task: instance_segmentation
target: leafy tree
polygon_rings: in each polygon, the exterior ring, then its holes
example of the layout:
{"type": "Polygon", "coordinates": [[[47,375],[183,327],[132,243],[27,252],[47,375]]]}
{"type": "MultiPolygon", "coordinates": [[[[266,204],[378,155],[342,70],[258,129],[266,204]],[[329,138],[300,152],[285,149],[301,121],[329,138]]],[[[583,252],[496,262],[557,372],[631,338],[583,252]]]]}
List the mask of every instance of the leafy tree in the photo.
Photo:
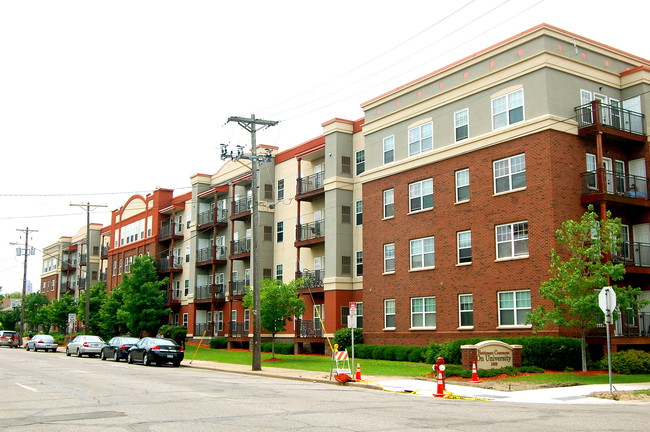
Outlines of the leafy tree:
{"type": "MultiPolygon", "coordinates": [[[[582,350],[582,370],[587,371],[586,332],[603,322],[603,314],[599,307],[598,295],[602,287],[612,285],[611,281],[622,281],[625,271],[624,264],[613,262],[607,258],[619,251],[621,223],[620,218],[612,218],[608,211],[606,220],[601,220],[590,205],[588,211],[583,214],[580,221],[569,220],[562,223],[562,228],[556,231],[557,242],[562,248],[562,254],[555,250],[551,251],[550,279],[541,283],[540,296],[553,302],[553,309],[547,309],[543,304],[529,314],[528,319],[535,327],[544,328],[547,324],[576,329],[580,332],[582,350]]],[[[620,309],[629,309],[637,310],[646,303],[637,299],[641,293],[639,288],[613,286],[620,309]]]]}
{"type": "Polygon", "coordinates": [[[56,327],[59,331],[63,331],[63,333],[67,333],[68,314],[77,312],[77,306],[74,298],[70,293],[66,293],[58,299],[53,300],[51,304],[45,307],[45,315],[50,326],[56,327]]]}
{"type": "Polygon", "coordinates": [[[170,312],[165,303],[165,293],[163,289],[168,285],[168,278],[159,281],[153,258],[146,256],[136,258],[131,266],[131,272],[125,275],[120,285],[124,302],[117,312],[117,318],[125,323],[127,328],[133,335],[154,334],[167,319],[170,312]]]}
{"type": "Polygon", "coordinates": [[[117,286],[108,294],[106,300],[102,305],[99,312],[100,321],[101,335],[109,338],[116,335],[121,335],[127,332],[127,327],[125,322],[118,317],[118,311],[123,303],[123,291],[121,287],[117,286]]]}
{"type": "Polygon", "coordinates": [[[46,295],[39,293],[29,293],[25,299],[25,322],[29,328],[35,329],[40,326],[43,327],[49,326],[49,321],[46,315],[46,306],[50,305],[50,300],[46,295]]]}
{"type": "Polygon", "coordinates": [[[20,324],[20,318],[21,308],[17,307],[10,310],[0,311],[0,328],[6,329],[19,330],[20,324]]]}
{"type": "MultiPolygon", "coordinates": [[[[99,282],[90,286],[89,323],[89,334],[96,335],[101,334],[101,321],[100,310],[102,306],[106,301],[107,297],[105,283],[99,282]]],[[[77,309],[77,318],[80,322],[85,323],[86,299],[86,290],[79,292],[79,295],[77,309]]]]}
{"type": "MultiPolygon", "coordinates": [[[[275,279],[265,279],[261,281],[260,292],[260,321],[261,327],[267,331],[272,333],[272,356],[275,357],[275,335],[285,330],[287,321],[291,321],[294,316],[301,315],[305,309],[304,301],[298,297],[297,289],[302,285],[303,279],[297,279],[286,284],[279,280],[275,279]]],[[[243,306],[249,309],[253,309],[253,293],[251,289],[243,298],[243,306]]]]}

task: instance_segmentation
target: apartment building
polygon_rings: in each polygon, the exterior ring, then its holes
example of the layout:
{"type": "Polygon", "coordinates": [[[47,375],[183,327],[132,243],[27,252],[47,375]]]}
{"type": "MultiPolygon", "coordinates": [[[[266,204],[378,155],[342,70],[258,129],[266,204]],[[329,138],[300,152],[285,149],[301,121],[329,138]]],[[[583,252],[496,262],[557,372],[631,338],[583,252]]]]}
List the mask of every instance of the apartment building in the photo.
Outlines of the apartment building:
{"type": "Polygon", "coordinates": [[[100,232],[102,228],[102,224],[90,223],[90,242],[88,242],[87,227],[83,226],[74,236],[62,236],[57,242],[43,248],[43,257],[40,292],[52,300],[59,299],[64,293],[69,293],[78,299],[80,291],[100,280],[100,232]]]}
{"type": "MultiPolygon", "coordinates": [[[[550,250],[556,246],[554,234],[564,220],[579,219],[590,203],[604,216],[608,210],[624,221],[623,250],[619,258],[626,263],[626,283],[643,288],[643,297],[650,299],[650,241],[650,212],[647,198],[648,130],[643,113],[650,104],[650,62],[549,25],[541,25],[362,104],[365,113],[364,134],[365,172],[359,177],[363,185],[364,212],[363,251],[366,262],[364,273],[364,343],[417,344],[474,336],[494,338],[532,334],[526,322],[527,313],[541,304],[550,306],[539,294],[540,283],[549,278],[550,250]]],[[[642,311],[624,311],[624,317],[616,325],[616,346],[649,344],[650,308],[642,311]]],[[[550,327],[539,334],[560,335],[563,330],[550,327]]],[[[605,332],[595,333],[590,341],[600,344],[605,332]]]]}

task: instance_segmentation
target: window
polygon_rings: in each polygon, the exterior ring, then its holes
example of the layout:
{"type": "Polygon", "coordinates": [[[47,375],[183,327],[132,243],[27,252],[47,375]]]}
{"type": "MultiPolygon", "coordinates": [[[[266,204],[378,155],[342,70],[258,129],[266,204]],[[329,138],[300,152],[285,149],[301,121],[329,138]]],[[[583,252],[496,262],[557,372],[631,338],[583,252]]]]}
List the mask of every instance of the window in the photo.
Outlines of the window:
{"type": "MultiPolygon", "coordinates": [[[[192,213],[190,212],[187,213],[186,228],[189,229],[190,229],[191,223],[192,213]]],[[[137,240],[137,233],[135,239],[137,240]]]]}
{"type": "Polygon", "coordinates": [[[276,223],[276,242],[279,243],[283,242],[284,232],[284,225],[283,221],[280,221],[276,223]]]}
{"type": "Polygon", "coordinates": [[[473,327],[473,294],[463,294],[459,296],[459,319],[460,327],[473,327]]]}
{"type": "MultiPolygon", "coordinates": [[[[356,320],[357,328],[363,328],[363,302],[356,302],[356,310],[357,308],[356,316],[356,320]]],[[[341,306],[341,325],[347,327],[348,323],[348,317],[350,314],[350,310],[349,306],[341,306]]]]}
{"type": "Polygon", "coordinates": [[[528,222],[526,221],[514,223],[496,226],[497,259],[504,259],[518,257],[526,257],[529,255],[528,240],[528,222]]]}
{"type": "Polygon", "coordinates": [[[409,156],[413,156],[432,149],[433,142],[432,133],[432,121],[416,127],[412,128],[408,130],[408,138],[409,156]]]}
{"type": "Polygon", "coordinates": [[[276,279],[282,281],[283,279],[283,265],[281,264],[277,264],[276,267],[276,279]]]}
{"type": "Polygon", "coordinates": [[[184,313],[183,316],[183,318],[182,325],[186,327],[188,326],[188,313],[184,313]]]}
{"type": "Polygon", "coordinates": [[[433,208],[434,203],[433,200],[433,179],[427,179],[421,181],[409,184],[409,211],[413,212],[433,208]]]}
{"type": "Polygon", "coordinates": [[[180,286],[180,282],[181,281],[178,280],[174,281],[174,287],[173,298],[175,299],[179,299],[181,295],[180,286]]]}
{"type": "Polygon", "coordinates": [[[524,96],[523,89],[519,89],[505,95],[492,99],[492,118],[493,130],[501,128],[524,120],[524,96]]]}
{"type": "Polygon", "coordinates": [[[468,124],[469,122],[469,116],[468,109],[464,109],[455,113],[454,114],[455,140],[456,141],[460,141],[468,138],[469,134],[468,124]]]}
{"type": "Polygon", "coordinates": [[[519,291],[498,292],[499,312],[499,326],[517,326],[526,325],[526,319],[528,314],[531,310],[531,303],[530,290],[523,290],[519,291]]]}
{"type": "Polygon", "coordinates": [[[359,277],[363,276],[363,251],[356,251],[356,257],[355,268],[356,276],[359,277]]]}
{"type": "Polygon", "coordinates": [[[244,327],[244,331],[247,332],[250,330],[250,309],[245,309],[244,312],[244,321],[243,325],[244,327]]]}
{"type": "Polygon", "coordinates": [[[436,297],[419,297],[417,298],[411,298],[411,328],[431,328],[436,326],[436,297]]]}
{"type": "Polygon", "coordinates": [[[355,201],[355,225],[358,226],[362,225],[363,206],[362,201],[363,200],[359,200],[355,201]]]}
{"type": "Polygon", "coordinates": [[[359,175],[365,171],[365,150],[360,150],[355,153],[356,167],[356,175],[359,175]]]}
{"type": "Polygon", "coordinates": [[[223,311],[221,310],[219,311],[217,311],[217,331],[219,332],[223,331],[223,311]]]}
{"type": "Polygon", "coordinates": [[[190,287],[189,282],[191,282],[187,279],[185,279],[184,282],[184,296],[188,296],[189,294],[189,289],[190,287]]]}
{"type": "Polygon", "coordinates": [[[587,185],[588,189],[597,189],[597,179],[596,175],[597,169],[597,161],[595,154],[586,153],[586,168],[588,173],[586,177],[587,185]]]}
{"type": "Polygon", "coordinates": [[[384,328],[389,329],[394,329],[396,324],[395,309],[395,299],[385,299],[384,302],[384,328]]]}
{"type": "Polygon", "coordinates": [[[267,200],[272,200],[273,198],[273,191],[272,184],[264,184],[264,199],[267,200]]]}
{"type": "Polygon", "coordinates": [[[350,223],[351,221],[351,207],[349,206],[341,206],[341,223],[350,223]]]}
{"type": "Polygon", "coordinates": [[[390,218],[394,216],[394,189],[389,189],[384,191],[383,192],[383,218],[390,218]]]}
{"type": "Polygon", "coordinates": [[[190,262],[190,246],[186,246],[185,249],[185,262],[188,263],[190,262]]]}
{"type": "Polygon", "coordinates": [[[471,234],[471,230],[463,231],[457,233],[458,264],[468,263],[472,263],[472,255],[471,234]]]}
{"type": "Polygon", "coordinates": [[[390,136],[383,139],[383,163],[388,164],[394,162],[395,158],[394,151],[394,136],[390,136]]]}
{"type": "Polygon", "coordinates": [[[344,275],[351,275],[351,257],[349,256],[342,256],[341,259],[341,274],[344,275]]]}
{"type": "Polygon", "coordinates": [[[410,270],[434,267],[435,265],[434,242],[434,237],[426,237],[428,238],[415,239],[410,241],[410,270]]]}
{"type": "Polygon", "coordinates": [[[395,250],[394,243],[389,244],[384,244],[384,273],[389,273],[395,271],[395,250]]]}
{"type": "Polygon", "coordinates": [[[278,201],[282,201],[284,198],[284,179],[279,179],[277,182],[277,199],[278,201]]]}
{"type": "Polygon", "coordinates": [[[350,174],[351,172],[351,158],[348,156],[342,156],[341,159],[341,173],[344,174],[350,174]]]}
{"type": "Polygon", "coordinates": [[[470,197],[470,193],[469,184],[470,181],[469,176],[469,169],[463,169],[455,172],[456,192],[456,203],[462,202],[469,201],[470,197]]]}
{"type": "Polygon", "coordinates": [[[272,230],[272,226],[264,226],[263,229],[263,235],[264,241],[272,241],[272,235],[273,231],[272,230]]]}
{"type": "Polygon", "coordinates": [[[526,188],[526,173],[525,154],[521,154],[514,156],[499,160],[493,162],[494,187],[495,193],[500,193],[526,188]]]}

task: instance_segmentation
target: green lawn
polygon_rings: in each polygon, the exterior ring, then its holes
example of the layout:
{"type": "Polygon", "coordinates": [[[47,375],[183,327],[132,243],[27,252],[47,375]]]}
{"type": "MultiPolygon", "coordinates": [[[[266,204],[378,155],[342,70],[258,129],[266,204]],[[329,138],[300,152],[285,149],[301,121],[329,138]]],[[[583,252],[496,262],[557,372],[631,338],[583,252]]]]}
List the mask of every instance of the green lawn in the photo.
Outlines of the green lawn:
{"type": "MultiPolygon", "coordinates": [[[[385,376],[421,377],[432,372],[431,364],[364,359],[354,359],[360,362],[363,374],[385,376]]],[[[263,367],[271,367],[315,371],[329,372],[331,365],[331,360],[330,356],[308,355],[287,355],[275,354],[281,361],[263,361],[271,358],[271,353],[262,353],[263,367]]],[[[185,355],[186,360],[194,359],[224,363],[252,365],[252,353],[248,351],[216,350],[205,347],[199,347],[187,344],[185,355]]],[[[591,375],[585,375],[575,372],[567,372],[565,373],[548,373],[507,378],[504,380],[562,384],[568,383],[587,384],[605,384],[609,383],[607,374],[591,375]]],[[[613,383],[627,383],[650,382],[650,375],[615,375],[613,377],[613,383]]],[[[352,365],[352,369],[356,370],[356,365],[352,365]]]]}

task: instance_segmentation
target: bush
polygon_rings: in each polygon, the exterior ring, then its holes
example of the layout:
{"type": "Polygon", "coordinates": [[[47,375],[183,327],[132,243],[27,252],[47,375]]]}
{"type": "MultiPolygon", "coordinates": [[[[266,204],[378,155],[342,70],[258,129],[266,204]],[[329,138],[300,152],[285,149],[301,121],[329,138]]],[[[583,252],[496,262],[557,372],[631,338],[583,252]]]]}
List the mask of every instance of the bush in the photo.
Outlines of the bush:
{"type": "MultiPolygon", "coordinates": [[[[612,370],[617,373],[622,374],[650,374],[650,353],[638,350],[627,350],[612,354],[612,370]]],[[[607,364],[607,358],[603,361],[607,364]]]]}
{"type": "Polygon", "coordinates": [[[157,332],[166,338],[170,338],[177,342],[179,345],[183,346],[186,338],[187,333],[187,329],[185,326],[163,325],[157,332]]]}
{"type": "MultiPolygon", "coordinates": [[[[294,354],[294,343],[289,343],[275,342],[275,354],[281,354],[290,355],[294,354]]],[[[271,353],[269,352],[273,352],[273,342],[262,342],[260,346],[261,346],[261,351],[271,353]]]]}
{"type": "Polygon", "coordinates": [[[215,349],[224,349],[226,348],[228,343],[228,339],[225,337],[217,337],[210,340],[210,348],[215,349]]]}
{"type": "MultiPolygon", "coordinates": [[[[339,350],[350,349],[352,345],[352,329],[348,328],[341,328],[334,333],[334,343],[339,345],[339,350]]],[[[357,345],[363,344],[363,335],[361,329],[354,329],[354,336],[355,352],[357,345]]]]}

